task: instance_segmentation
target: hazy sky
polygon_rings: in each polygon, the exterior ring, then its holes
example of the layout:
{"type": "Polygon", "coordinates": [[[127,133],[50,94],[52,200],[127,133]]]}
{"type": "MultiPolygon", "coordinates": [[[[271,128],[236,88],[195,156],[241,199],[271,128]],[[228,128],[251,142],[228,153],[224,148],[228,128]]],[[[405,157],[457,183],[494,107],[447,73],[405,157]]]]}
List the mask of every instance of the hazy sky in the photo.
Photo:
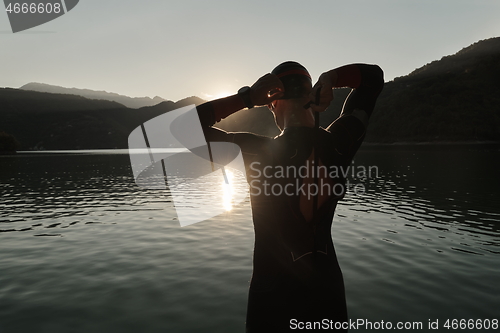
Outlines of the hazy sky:
{"type": "Polygon", "coordinates": [[[132,96],[160,96],[167,99],[175,100],[194,95],[207,99],[223,94],[234,93],[242,86],[251,84],[262,75],[272,70],[278,63],[288,60],[299,61],[308,68],[315,80],[323,71],[351,62],[377,63],[384,69],[386,81],[402,76],[427,63],[453,53],[479,40],[500,36],[500,0],[428,0],[260,1],[213,0],[209,1],[179,1],[81,0],[74,9],[58,19],[24,32],[13,34],[3,7],[0,16],[0,87],[19,87],[29,82],[40,82],[63,86],[101,90],[132,96]]]}

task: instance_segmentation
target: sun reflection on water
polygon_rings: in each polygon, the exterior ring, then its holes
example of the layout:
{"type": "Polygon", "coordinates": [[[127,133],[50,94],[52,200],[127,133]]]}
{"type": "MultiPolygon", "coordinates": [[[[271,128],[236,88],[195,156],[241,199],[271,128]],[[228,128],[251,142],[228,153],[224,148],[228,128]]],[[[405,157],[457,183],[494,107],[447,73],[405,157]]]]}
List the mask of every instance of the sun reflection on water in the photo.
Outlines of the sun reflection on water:
{"type": "Polygon", "coordinates": [[[231,211],[233,207],[233,199],[234,191],[233,182],[234,176],[233,172],[232,172],[226,168],[225,170],[227,177],[228,183],[226,183],[224,179],[222,182],[222,191],[223,193],[222,198],[223,206],[226,211],[231,211]]]}

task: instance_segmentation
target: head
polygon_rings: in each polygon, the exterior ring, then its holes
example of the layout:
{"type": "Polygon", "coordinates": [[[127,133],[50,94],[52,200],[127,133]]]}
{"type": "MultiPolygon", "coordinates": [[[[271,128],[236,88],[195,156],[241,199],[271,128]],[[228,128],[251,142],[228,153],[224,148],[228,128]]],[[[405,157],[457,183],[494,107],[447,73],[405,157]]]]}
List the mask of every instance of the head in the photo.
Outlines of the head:
{"type": "Polygon", "coordinates": [[[303,107],[309,100],[309,95],[312,88],[312,80],[306,68],[297,62],[291,61],[287,61],[277,66],[271,73],[276,75],[282,82],[285,90],[285,94],[281,99],[273,101],[268,106],[274,114],[276,123],[280,129],[284,129],[291,119],[295,125],[308,125],[306,124],[301,124],[304,120],[308,119],[307,112],[303,107]]]}

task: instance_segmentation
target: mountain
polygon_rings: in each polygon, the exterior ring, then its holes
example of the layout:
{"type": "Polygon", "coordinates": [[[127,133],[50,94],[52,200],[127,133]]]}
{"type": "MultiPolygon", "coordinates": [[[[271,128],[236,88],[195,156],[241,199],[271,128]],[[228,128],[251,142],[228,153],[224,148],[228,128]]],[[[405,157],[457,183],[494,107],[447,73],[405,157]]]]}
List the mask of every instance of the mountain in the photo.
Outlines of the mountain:
{"type": "Polygon", "coordinates": [[[21,144],[20,150],[39,149],[51,150],[66,149],[99,149],[128,148],[128,136],[132,130],[144,122],[161,114],[180,107],[192,104],[199,104],[205,101],[195,97],[187,98],[177,102],[165,101],[153,106],[136,109],[128,108],[118,103],[105,100],[94,100],[74,95],[45,93],[8,88],[2,88],[0,92],[0,132],[4,131],[3,137],[12,136],[21,144]]]}
{"type": "Polygon", "coordinates": [[[477,42],[452,55],[444,57],[415,70],[411,73],[387,83],[378,100],[365,140],[374,142],[469,141],[500,141],[500,37],[477,42]]]}
{"type": "MultiPolygon", "coordinates": [[[[415,70],[407,75],[386,83],[377,103],[369,125],[365,141],[376,143],[415,142],[500,141],[500,38],[492,38],[475,43],[454,54],[428,64],[415,70]]],[[[267,108],[241,111],[223,120],[218,126],[224,129],[234,131],[248,131],[271,136],[279,133],[272,121],[272,114],[266,109],[267,108]]],[[[343,102],[351,89],[334,89],[334,100],[328,109],[320,115],[321,126],[326,127],[337,118],[341,111],[343,102]]]]}
{"type": "MultiPolygon", "coordinates": [[[[500,43],[500,38],[492,38],[475,43],[454,54],[432,62],[406,75],[387,82],[379,98],[367,132],[366,141],[378,143],[411,142],[455,142],[500,141],[500,43]]],[[[76,95],[5,88],[0,90],[0,129],[6,150],[11,150],[19,142],[22,149],[82,149],[127,148],[129,133],[140,124],[161,114],[191,104],[200,105],[204,100],[197,97],[190,97],[176,102],[163,100],[158,104],[137,108],[130,108],[121,103],[100,98],[92,99],[76,95]]],[[[239,111],[225,119],[216,126],[231,131],[247,131],[270,136],[278,135],[271,112],[265,108],[239,111]]],[[[321,126],[325,127],[338,117],[349,89],[335,89],[335,98],[327,111],[321,114],[321,126]]]]}
{"type": "MultiPolygon", "coordinates": [[[[495,61],[500,53],[500,37],[497,37],[477,42],[461,50],[453,55],[441,57],[443,59],[434,61],[422,67],[415,70],[406,76],[412,78],[433,76],[453,72],[469,72],[481,62],[485,60],[489,62],[495,61]]],[[[396,78],[397,80],[402,78],[396,78]]]]}
{"type": "Polygon", "coordinates": [[[25,90],[58,94],[65,94],[76,95],[92,99],[97,99],[113,101],[121,104],[129,108],[137,108],[159,104],[161,102],[166,100],[157,96],[153,98],[147,97],[136,97],[134,98],[114,93],[111,93],[103,91],[97,91],[86,89],[68,88],[57,86],[41,83],[29,83],[18,89],[25,90]]]}

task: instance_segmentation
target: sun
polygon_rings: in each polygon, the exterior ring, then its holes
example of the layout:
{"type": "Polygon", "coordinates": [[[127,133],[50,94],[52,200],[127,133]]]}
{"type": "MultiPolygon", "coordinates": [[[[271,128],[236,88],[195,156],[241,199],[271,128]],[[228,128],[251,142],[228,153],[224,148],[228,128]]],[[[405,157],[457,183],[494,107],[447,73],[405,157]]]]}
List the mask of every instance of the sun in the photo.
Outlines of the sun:
{"type": "Polygon", "coordinates": [[[232,95],[233,93],[227,91],[223,91],[219,93],[213,95],[213,99],[218,99],[226,97],[232,95]]]}
{"type": "Polygon", "coordinates": [[[209,92],[201,92],[201,95],[204,96],[205,100],[209,101],[226,97],[236,94],[236,90],[234,92],[232,87],[214,87],[214,89],[209,92]]]}
{"type": "Polygon", "coordinates": [[[234,173],[229,170],[225,169],[225,171],[227,178],[228,183],[226,183],[225,179],[222,183],[222,191],[223,193],[222,202],[224,209],[228,212],[232,210],[233,206],[233,202],[234,198],[233,199],[235,188],[234,190],[233,185],[234,173]]]}

